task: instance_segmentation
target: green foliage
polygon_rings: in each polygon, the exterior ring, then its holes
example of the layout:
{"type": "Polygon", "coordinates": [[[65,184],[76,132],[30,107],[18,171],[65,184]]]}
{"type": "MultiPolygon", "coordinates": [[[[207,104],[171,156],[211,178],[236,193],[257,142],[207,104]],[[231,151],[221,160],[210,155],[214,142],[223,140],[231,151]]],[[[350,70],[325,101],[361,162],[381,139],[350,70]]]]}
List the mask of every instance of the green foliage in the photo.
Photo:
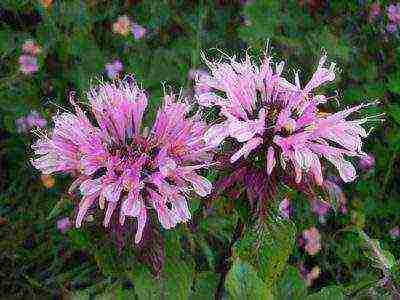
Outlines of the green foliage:
{"type": "Polygon", "coordinates": [[[265,283],[268,288],[272,286],[285,268],[287,262],[294,246],[296,232],[295,225],[289,220],[272,219],[267,223],[261,222],[246,230],[242,239],[235,243],[233,250],[233,257],[238,257],[244,261],[251,263],[256,270],[259,276],[265,283]]]}
{"type": "Polygon", "coordinates": [[[134,270],[132,277],[135,287],[135,291],[138,296],[138,299],[188,299],[192,283],[192,275],[193,271],[190,265],[188,265],[183,261],[170,258],[166,260],[162,274],[159,278],[154,278],[144,266],[137,266],[134,270]]]}
{"type": "Polygon", "coordinates": [[[225,285],[230,299],[272,299],[268,288],[261,278],[258,277],[257,272],[250,264],[246,262],[241,260],[240,258],[236,258],[233,263],[232,267],[229,271],[226,277],[225,285]]]}
{"type": "Polygon", "coordinates": [[[307,295],[307,288],[306,283],[300,275],[298,270],[292,266],[288,266],[280,279],[276,284],[273,291],[276,299],[304,299],[307,295]]]}
{"type": "Polygon", "coordinates": [[[214,298],[215,292],[217,289],[219,281],[219,277],[217,273],[213,272],[201,272],[199,273],[198,273],[195,279],[192,289],[193,290],[188,299],[193,300],[211,299],[214,298]]]}
{"type": "Polygon", "coordinates": [[[315,293],[305,298],[308,300],[344,300],[345,298],[340,288],[335,286],[329,286],[331,287],[327,287],[320,289],[322,290],[317,293],[315,293]]]}

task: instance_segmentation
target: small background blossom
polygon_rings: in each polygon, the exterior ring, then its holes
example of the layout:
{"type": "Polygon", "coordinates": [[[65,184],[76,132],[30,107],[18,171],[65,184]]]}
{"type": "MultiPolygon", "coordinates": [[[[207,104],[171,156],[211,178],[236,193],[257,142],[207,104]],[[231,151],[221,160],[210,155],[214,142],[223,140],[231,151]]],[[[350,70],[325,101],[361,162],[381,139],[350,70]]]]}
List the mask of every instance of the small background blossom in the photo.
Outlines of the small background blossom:
{"type": "Polygon", "coordinates": [[[23,52],[30,55],[35,56],[41,52],[41,47],[35,41],[30,39],[25,41],[22,47],[23,52]]]}
{"type": "Polygon", "coordinates": [[[330,203],[326,201],[319,199],[314,199],[311,203],[312,211],[317,214],[318,217],[322,220],[329,211],[331,207],[330,203]]]}
{"type": "Polygon", "coordinates": [[[131,27],[132,25],[130,20],[128,16],[124,15],[119,17],[118,17],[117,21],[112,25],[113,32],[121,35],[126,36],[130,33],[131,27]]]}
{"type": "Polygon", "coordinates": [[[134,23],[132,26],[132,33],[135,39],[140,39],[144,37],[146,33],[146,29],[142,26],[138,24],[134,23]]]}
{"type": "Polygon", "coordinates": [[[316,227],[312,227],[303,231],[302,236],[304,239],[304,248],[306,252],[310,255],[314,255],[318,253],[321,249],[321,236],[317,228],[316,227]]]}
{"type": "Polygon", "coordinates": [[[123,69],[123,65],[121,61],[117,59],[115,61],[114,59],[111,63],[107,63],[105,66],[106,71],[109,78],[112,79],[116,78],[123,69]]]}
{"type": "Polygon", "coordinates": [[[369,18],[371,20],[373,20],[379,16],[381,12],[381,6],[379,2],[375,2],[371,5],[370,9],[369,18]]]}
{"type": "Polygon", "coordinates": [[[366,156],[360,159],[359,163],[359,167],[364,170],[367,170],[373,168],[375,164],[375,157],[371,154],[370,153],[366,156]]]}
{"type": "Polygon", "coordinates": [[[400,227],[398,226],[396,226],[392,228],[389,232],[392,238],[396,239],[396,238],[400,237],[400,227]]]}
{"type": "Polygon", "coordinates": [[[286,218],[290,218],[290,208],[291,210],[290,202],[289,198],[286,197],[280,202],[279,207],[279,212],[282,217],[286,218]]]}
{"type": "Polygon", "coordinates": [[[23,73],[27,75],[32,74],[38,71],[39,67],[38,65],[37,58],[34,56],[24,54],[19,57],[18,61],[20,65],[20,71],[23,73]]]}
{"type": "Polygon", "coordinates": [[[17,129],[17,131],[21,133],[25,133],[36,127],[42,128],[46,126],[47,122],[37,111],[33,110],[28,114],[28,115],[17,118],[15,122],[17,129]]]}
{"type": "Polygon", "coordinates": [[[70,229],[72,224],[67,216],[58,220],[57,221],[57,229],[63,234],[64,234],[70,229]]]}

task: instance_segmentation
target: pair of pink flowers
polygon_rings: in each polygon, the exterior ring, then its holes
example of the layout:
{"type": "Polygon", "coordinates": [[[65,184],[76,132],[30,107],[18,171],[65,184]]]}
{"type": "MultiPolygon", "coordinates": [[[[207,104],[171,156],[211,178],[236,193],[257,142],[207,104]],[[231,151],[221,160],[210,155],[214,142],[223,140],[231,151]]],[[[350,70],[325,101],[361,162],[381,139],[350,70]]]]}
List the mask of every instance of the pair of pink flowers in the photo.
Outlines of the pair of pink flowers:
{"type": "Polygon", "coordinates": [[[91,89],[87,95],[90,111],[94,118],[90,117],[71,99],[75,111],[71,113],[60,113],[53,118],[55,128],[49,133],[45,133],[33,146],[36,156],[31,163],[45,174],[60,172],[70,173],[76,177],[69,191],[79,190],[82,197],[75,223],[80,227],[88,210],[97,203],[100,208],[105,210],[104,226],[108,226],[115,211],[119,212],[118,222],[123,225],[127,217],[137,218],[136,242],[140,242],[149,214],[149,209],[154,209],[162,226],[167,229],[173,228],[179,223],[188,221],[191,217],[187,201],[192,192],[204,198],[211,193],[212,183],[197,172],[212,165],[214,151],[224,140],[229,139],[239,146],[230,158],[232,164],[253,154],[264,156],[266,176],[278,176],[283,172],[294,175],[299,184],[304,176],[311,178],[320,186],[323,182],[323,171],[320,159],[325,158],[337,168],[343,180],[349,182],[356,178],[355,168],[347,158],[363,156],[361,138],[366,137],[367,133],[362,126],[369,118],[347,121],[347,117],[366,105],[361,105],[331,114],[322,114],[319,107],[328,101],[328,97],[314,92],[318,87],[335,79],[335,64],[325,67],[326,59],[324,55],[310,81],[302,88],[297,72],[294,85],[283,77],[283,62],[275,64],[269,56],[264,57],[260,67],[253,63],[248,55],[242,62],[232,57],[225,62],[212,62],[205,60],[211,71],[197,76],[197,85],[202,87],[203,92],[195,97],[202,106],[218,106],[224,121],[210,126],[203,121],[200,113],[194,113],[190,104],[172,94],[165,94],[162,107],[158,111],[152,129],[142,125],[148,101],[147,93],[139,87],[132,77],[118,83],[104,83],[91,89]]]}
{"type": "Polygon", "coordinates": [[[135,39],[140,39],[144,37],[146,33],[146,29],[140,25],[136,23],[133,23],[128,16],[124,15],[119,17],[118,17],[117,21],[113,24],[113,32],[121,35],[126,36],[130,34],[128,33],[132,33],[135,39]]]}
{"type": "MultiPolygon", "coordinates": [[[[389,33],[393,33],[397,31],[400,24],[400,4],[391,4],[387,6],[387,16],[389,20],[389,22],[386,27],[386,29],[389,33]]],[[[368,17],[370,21],[371,21],[377,18],[381,13],[381,6],[379,2],[374,2],[371,6],[370,8],[369,17],[368,17]]]]}

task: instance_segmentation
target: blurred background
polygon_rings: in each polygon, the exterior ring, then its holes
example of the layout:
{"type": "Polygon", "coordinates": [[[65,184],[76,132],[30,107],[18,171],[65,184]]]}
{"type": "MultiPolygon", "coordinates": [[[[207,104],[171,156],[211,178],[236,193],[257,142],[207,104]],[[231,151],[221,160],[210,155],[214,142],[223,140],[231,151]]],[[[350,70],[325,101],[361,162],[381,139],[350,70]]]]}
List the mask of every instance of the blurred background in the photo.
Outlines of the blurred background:
{"type": "MultiPolygon", "coordinates": [[[[225,273],[234,225],[234,211],[228,195],[223,197],[208,217],[198,222],[196,231],[184,225],[172,232],[154,233],[163,236],[166,261],[163,272],[158,274],[158,281],[151,275],[154,271],[140,263],[134,250],[119,250],[93,216],[87,230],[72,229],[74,201],[64,193],[71,179],[67,176],[42,176],[28,163],[32,153],[30,145],[35,138],[35,130],[51,126],[51,116],[65,107],[69,109],[68,97],[72,91],[78,99],[84,101],[85,91],[99,80],[122,78],[132,73],[151,95],[147,118],[151,120],[163,94],[162,82],[189,97],[202,91],[193,87],[193,78],[206,69],[200,57],[201,50],[211,58],[222,54],[243,56],[246,50],[255,57],[264,51],[268,40],[271,54],[288,62],[286,71],[301,69],[302,83],[312,74],[322,52],[326,50],[330,61],[336,61],[339,69],[336,82],[330,89],[338,91],[340,107],[380,100],[380,104],[369,111],[375,113],[386,113],[385,122],[376,125],[366,142],[365,149],[370,155],[358,164],[359,177],[356,183],[345,185],[330,177],[330,199],[311,204],[300,194],[289,191],[292,202],[291,218],[296,228],[292,251],[288,253],[280,273],[268,275],[275,290],[274,295],[301,297],[318,293],[330,285],[339,290],[338,294],[353,297],[382,297],[395,288],[400,244],[400,5],[392,1],[326,1],[322,0],[196,1],[165,0],[161,1],[47,0],[1,0],[0,7],[0,291],[1,298],[43,298],[88,299],[96,295],[105,299],[123,299],[153,297],[157,299],[212,299],[217,294],[233,299],[240,298],[237,286],[246,270],[224,283],[221,278],[225,273]],[[351,226],[362,228],[388,258],[391,280],[387,276],[388,272],[365,247],[366,240],[345,229],[351,226]]],[[[271,248],[271,258],[281,254],[280,248],[271,248]]],[[[190,208],[194,214],[200,207],[198,199],[190,208]]]]}

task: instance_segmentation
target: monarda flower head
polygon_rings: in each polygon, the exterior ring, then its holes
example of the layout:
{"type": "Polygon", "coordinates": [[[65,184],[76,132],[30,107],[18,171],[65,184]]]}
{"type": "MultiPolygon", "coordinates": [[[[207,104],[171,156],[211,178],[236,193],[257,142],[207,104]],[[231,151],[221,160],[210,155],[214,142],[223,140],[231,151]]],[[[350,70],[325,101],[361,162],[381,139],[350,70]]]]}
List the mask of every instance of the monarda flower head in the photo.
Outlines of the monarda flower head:
{"type": "Polygon", "coordinates": [[[210,165],[212,157],[212,147],[206,145],[203,138],[204,134],[208,128],[200,119],[198,114],[191,113],[191,107],[181,99],[172,94],[165,94],[162,107],[158,110],[153,128],[143,128],[142,121],[148,101],[146,94],[131,77],[127,80],[113,83],[103,83],[91,89],[87,94],[90,110],[94,117],[94,123],[71,98],[71,102],[74,107],[75,113],[64,112],[53,117],[54,127],[49,134],[43,134],[33,147],[37,158],[32,159],[32,164],[44,174],[59,172],[72,173],[76,178],[69,190],[79,189],[82,196],[75,222],[76,227],[80,227],[89,208],[97,202],[101,209],[105,209],[104,226],[108,227],[113,213],[118,209],[120,225],[128,217],[135,217],[137,221],[136,243],[140,242],[150,208],[156,211],[162,226],[167,229],[173,228],[177,223],[188,221],[191,217],[187,202],[188,195],[193,191],[203,197],[211,192],[211,184],[206,178],[199,175],[197,171],[210,165]]]}
{"type": "Polygon", "coordinates": [[[227,138],[235,140],[240,146],[230,159],[231,163],[247,157],[252,153],[261,153],[266,158],[265,171],[268,176],[277,171],[279,163],[284,172],[293,174],[296,183],[300,183],[304,177],[311,178],[320,186],[323,182],[323,159],[334,165],[345,182],[353,181],[356,177],[356,171],[348,157],[361,157],[366,155],[362,150],[362,139],[367,136],[366,130],[361,126],[373,117],[351,120],[347,117],[369,104],[362,104],[334,113],[322,113],[320,107],[330,98],[316,92],[317,88],[335,79],[335,63],[326,66],[327,55],[322,56],[315,72],[308,83],[302,86],[296,71],[293,84],[283,76],[284,62],[274,63],[270,56],[265,55],[260,66],[253,63],[248,55],[241,61],[231,57],[225,61],[213,62],[204,59],[210,70],[211,75],[205,75],[198,78],[198,85],[207,86],[213,91],[197,96],[199,103],[205,107],[216,106],[220,108],[220,114],[224,117],[223,121],[212,126],[205,134],[206,144],[217,146],[227,138]]]}

